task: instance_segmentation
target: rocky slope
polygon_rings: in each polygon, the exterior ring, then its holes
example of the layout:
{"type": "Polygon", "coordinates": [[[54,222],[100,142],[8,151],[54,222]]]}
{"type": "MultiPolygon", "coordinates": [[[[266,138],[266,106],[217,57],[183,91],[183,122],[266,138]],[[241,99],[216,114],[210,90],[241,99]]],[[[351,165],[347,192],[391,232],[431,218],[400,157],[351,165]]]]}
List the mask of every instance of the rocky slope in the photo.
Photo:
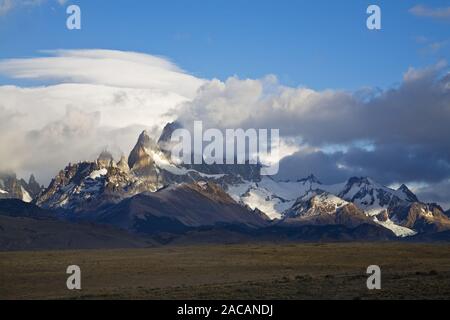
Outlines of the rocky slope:
{"type": "Polygon", "coordinates": [[[95,222],[112,225],[134,232],[148,234],[167,232],[177,233],[184,232],[190,229],[205,226],[239,225],[254,228],[264,227],[269,224],[269,219],[261,212],[251,210],[238,204],[216,184],[205,182],[199,182],[190,184],[182,184],[165,188],[153,193],[143,193],[127,199],[116,205],[110,206],[100,211],[95,216],[95,222]]]}
{"type": "Polygon", "coordinates": [[[441,207],[434,204],[426,204],[418,202],[415,202],[410,205],[396,212],[395,218],[400,222],[398,223],[408,228],[415,230],[420,233],[432,233],[437,232],[450,231],[450,220],[447,215],[445,215],[441,207]]]}
{"type": "Polygon", "coordinates": [[[310,224],[319,225],[332,225],[330,224],[344,225],[353,228],[363,224],[375,224],[375,222],[366,215],[365,212],[360,209],[355,205],[326,192],[322,191],[309,191],[307,194],[297,200],[293,207],[285,213],[284,223],[310,224]]]}
{"type": "Polygon", "coordinates": [[[0,200],[0,251],[35,250],[82,249],[132,248],[139,248],[152,246],[156,243],[149,239],[145,239],[108,226],[101,226],[84,223],[75,223],[59,220],[55,217],[53,212],[42,209],[32,204],[23,202],[20,200],[13,199],[11,200],[0,200]]]}

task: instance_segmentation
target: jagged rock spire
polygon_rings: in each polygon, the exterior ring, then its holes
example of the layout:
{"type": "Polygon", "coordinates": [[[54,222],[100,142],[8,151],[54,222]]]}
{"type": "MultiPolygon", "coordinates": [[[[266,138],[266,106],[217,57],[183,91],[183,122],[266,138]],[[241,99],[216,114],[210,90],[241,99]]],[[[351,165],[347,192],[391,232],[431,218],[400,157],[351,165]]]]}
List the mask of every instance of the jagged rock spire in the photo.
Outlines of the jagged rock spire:
{"type": "Polygon", "coordinates": [[[120,161],[117,163],[117,167],[121,170],[125,172],[128,172],[130,168],[129,167],[127,160],[128,159],[124,156],[126,155],[122,155],[120,161]]]}
{"type": "Polygon", "coordinates": [[[35,198],[42,192],[43,187],[39,185],[39,184],[36,180],[34,175],[32,174],[31,174],[27,185],[26,188],[34,199],[35,198]]]}
{"type": "Polygon", "coordinates": [[[153,166],[154,162],[148,151],[155,149],[156,145],[154,141],[150,137],[147,131],[143,131],[140,135],[137,142],[135,146],[131,152],[128,158],[128,165],[130,169],[139,169],[151,167],[153,166]]]}
{"type": "Polygon", "coordinates": [[[105,150],[103,151],[102,151],[97,160],[98,165],[102,168],[108,168],[112,166],[114,162],[113,156],[112,155],[109,151],[105,150]]]}
{"type": "Polygon", "coordinates": [[[174,131],[178,129],[181,129],[182,127],[181,123],[180,123],[176,121],[174,122],[173,122],[166,124],[162,132],[158,141],[158,145],[160,145],[160,146],[171,141],[171,137],[174,131]]]}

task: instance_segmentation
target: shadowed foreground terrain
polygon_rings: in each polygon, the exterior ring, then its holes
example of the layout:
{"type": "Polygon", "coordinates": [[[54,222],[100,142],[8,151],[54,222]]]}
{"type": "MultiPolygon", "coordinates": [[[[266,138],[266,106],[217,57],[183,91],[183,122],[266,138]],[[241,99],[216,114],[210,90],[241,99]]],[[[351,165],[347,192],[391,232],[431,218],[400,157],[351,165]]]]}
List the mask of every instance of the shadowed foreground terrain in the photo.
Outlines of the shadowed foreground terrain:
{"type": "Polygon", "coordinates": [[[221,245],[153,248],[147,249],[37,252],[20,252],[0,253],[0,298],[5,299],[391,299],[450,299],[450,245],[393,243],[363,244],[347,243],[343,244],[283,244],[221,245]],[[66,267],[73,264],[80,265],[82,272],[82,291],[73,292],[66,290],[66,267]],[[366,287],[366,267],[374,264],[380,266],[382,271],[382,291],[369,291],[366,287]]]}

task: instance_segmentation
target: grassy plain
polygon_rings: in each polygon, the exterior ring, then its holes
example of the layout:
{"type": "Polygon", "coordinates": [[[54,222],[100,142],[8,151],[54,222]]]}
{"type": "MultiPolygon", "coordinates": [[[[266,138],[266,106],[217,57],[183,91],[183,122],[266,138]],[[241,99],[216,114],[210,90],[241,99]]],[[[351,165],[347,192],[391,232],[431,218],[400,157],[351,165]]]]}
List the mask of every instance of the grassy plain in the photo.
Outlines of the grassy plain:
{"type": "Polygon", "coordinates": [[[427,244],[373,243],[347,243],[343,244],[272,244],[216,245],[162,247],[145,249],[35,252],[10,252],[0,253],[0,299],[423,299],[450,299],[450,245],[427,244]],[[69,291],[66,287],[66,267],[74,264],[80,266],[82,271],[82,291],[69,291]],[[366,286],[366,268],[370,265],[380,265],[382,272],[382,291],[369,291],[366,286]]]}

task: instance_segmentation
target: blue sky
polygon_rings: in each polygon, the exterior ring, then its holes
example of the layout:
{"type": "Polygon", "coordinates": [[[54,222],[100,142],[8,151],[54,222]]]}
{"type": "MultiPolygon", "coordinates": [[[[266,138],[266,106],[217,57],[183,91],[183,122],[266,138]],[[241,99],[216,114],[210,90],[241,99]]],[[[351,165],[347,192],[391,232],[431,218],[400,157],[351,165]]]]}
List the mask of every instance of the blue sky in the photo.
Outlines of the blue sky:
{"type": "MultiPolygon", "coordinates": [[[[62,6],[55,0],[48,0],[40,5],[25,5],[12,9],[0,17],[0,58],[32,57],[38,55],[39,50],[47,49],[98,48],[137,51],[168,57],[185,70],[198,77],[224,79],[235,74],[241,78],[259,78],[269,74],[275,74],[283,84],[291,86],[307,86],[315,89],[334,88],[354,90],[366,86],[378,86],[384,88],[400,83],[403,73],[410,67],[424,67],[449,57],[450,45],[445,43],[450,37],[450,21],[420,17],[410,14],[409,9],[422,3],[417,1],[370,1],[356,0],[348,1],[226,0],[165,1],[121,0],[109,1],[91,0],[69,1],[62,6]],[[68,31],[65,26],[66,15],[65,10],[70,3],[80,5],[82,12],[82,31],[68,31]],[[378,4],[382,10],[382,31],[369,31],[366,27],[366,9],[369,4],[378,4]]],[[[428,0],[425,5],[436,8],[448,6],[448,1],[428,0]]],[[[12,83],[28,84],[0,77],[0,84],[12,83]]]]}

